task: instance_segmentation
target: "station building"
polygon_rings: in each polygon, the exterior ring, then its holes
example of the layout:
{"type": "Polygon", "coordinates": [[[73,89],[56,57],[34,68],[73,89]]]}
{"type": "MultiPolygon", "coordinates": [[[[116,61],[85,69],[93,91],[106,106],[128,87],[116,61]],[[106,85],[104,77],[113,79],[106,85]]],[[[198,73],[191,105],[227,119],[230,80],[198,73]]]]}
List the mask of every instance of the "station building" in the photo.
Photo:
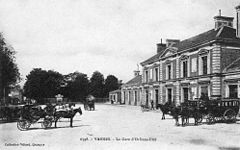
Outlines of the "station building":
{"type": "Polygon", "coordinates": [[[134,77],[126,83],[121,86],[121,104],[133,105],[138,106],[136,105],[141,105],[142,99],[141,100],[142,92],[142,75],[140,75],[140,71],[139,70],[135,70],[137,71],[134,71],[134,77]]]}
{"type": "Polygon", "coordinates": [[[199,98],[203,95],[211,98],[218,97],[222,99],[225,98],[240,98],[240,19],[240,6],[236,6],[236,17],[236,30],[233,26],[233,17],[222,16],[220,11],[219,15],[214,17],[214,28],[190,38],[181,41],[177,39],[167,39],[166,43],[162,43],[157,44],[157,54],[141,63],[142,67],[142,85],[134,88],[141,88],[141,99],[143,104],[150,105],[150,100],[153,100],[155,104],[169,102],[178,105],[186,100],[192,100],[199,98]]]}

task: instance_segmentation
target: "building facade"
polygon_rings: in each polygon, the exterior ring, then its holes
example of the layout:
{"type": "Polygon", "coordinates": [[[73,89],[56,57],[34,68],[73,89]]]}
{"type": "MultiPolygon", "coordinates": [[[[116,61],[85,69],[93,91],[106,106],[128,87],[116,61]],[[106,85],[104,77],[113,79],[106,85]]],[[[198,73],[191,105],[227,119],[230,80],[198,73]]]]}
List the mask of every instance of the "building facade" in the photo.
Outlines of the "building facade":
{"type": "Polygon", "coordinates": [[[221,99],[226,98],[240,98],[240,29],[240,6],[236,7],[237,15],[237,25],[235,30],[233,27],[233,17],[228,17],[219,15],[214,17],[215,24],[213,29],[182,41],[175,39],[168,39],[165,44],[161,43],[157,45],[157,54],[141,63],[142,67],[142,83],[140,87],[142,96],[140,96],[143,103],[147,105],[153,100],[155,104],[169,102],[178,105],[186,100],[193,100],[202,96],[208,96],[209,98],[220,97],[221,99]]]}
{"type": "Polygon", "coordinates": [[[142,89],[141,85],[142,83],[142,77],[139,70],[135,71],[134,72],[134,78],[133,78],[129,81],[121,86],[121,103],[124,104],[130,105],[134,105],[136,106],[141,105],[141,101],[142,89]]]}
{"type": "Polygon", "coordinates": [[[117,103],[121,104],[121,90],[119,89],[117,90],[116,90],[109,92],[109,99],[111,103],[117,103]]]}

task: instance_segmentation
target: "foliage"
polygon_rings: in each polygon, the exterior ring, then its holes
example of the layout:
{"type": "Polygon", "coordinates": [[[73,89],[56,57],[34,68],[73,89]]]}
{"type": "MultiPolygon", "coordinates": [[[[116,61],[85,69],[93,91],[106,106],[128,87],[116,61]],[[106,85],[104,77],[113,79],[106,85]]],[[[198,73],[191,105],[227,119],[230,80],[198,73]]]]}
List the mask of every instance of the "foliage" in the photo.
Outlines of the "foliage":
{"type": "Polygon", "coordinates": [[[19,80],[20,82],[20,75],[18,67],[15,61],[15,54],[16,54],[15,50],[11,46],[6,43],[4,38],[3,37],[1,33],[0,35],[0,99],[3,95],[3,89],[5,89],[5,94],[9,93],[10,86],[16,84],[19,80]]]}
{"type": "Polygon", "coordinates": [[[71,73],[65,76],[65,80],[67,81],[67,86],[65,88],[63,95],[73,100],[78,100],[83,101],[81,100],[85,99],[88,94],[89,86],[89,81],[87,75],[82,73],[76,72],[72,73],[71,73]]]}
{"type": "Polygon", "coordinates": [[[107,97],[108,97],[110,91],[116,90],[119,89],[119,85],[118,80],[114,75],[108,75],[105,81],[104,88],[104,96],[107,97]]]}
{"type": "Polygon", "coordinates": [[[35,99],[39,101],[40,100],[43,98],[50,98],[55,97],[55,95],[59,93],[60,88],[63,81],[63,75],[55,71],[49,70],[50,71],[43,70],[40,68],[36,68],[32,70],[28,76],[27,74],[27,80],[24,86],[24,94],[26,97],[35,99]]]}
{"type": "Polygon", "coordinates": [[[102,98],[104,95],[104,78],[103,73],[102,75],[99,71],[95,71],[90,79],[90,94],[94,96],[95,97],[102,98]]]}

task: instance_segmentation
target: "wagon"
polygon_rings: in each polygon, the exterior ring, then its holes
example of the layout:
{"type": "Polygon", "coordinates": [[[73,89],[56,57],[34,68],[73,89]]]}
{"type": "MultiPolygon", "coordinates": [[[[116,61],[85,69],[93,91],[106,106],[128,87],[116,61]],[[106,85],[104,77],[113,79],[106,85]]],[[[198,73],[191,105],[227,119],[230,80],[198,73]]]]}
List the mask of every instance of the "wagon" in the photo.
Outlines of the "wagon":
{"type": "Polygon", "coordinates": [[[20,112],[20,117],[17,122],[17,128],[22,131],[26,130],[30,128],[31,124],[38,123],[38,121],[42,119],[44,121],[40,122],[42,127],[45,128],[51,127],[52,123],[52,122],[54,119],[53,115],[50,115],[54,113],[50,113],[41,108],[41,106],[28,105],[24,105],[20,112]]]}
{"type": "Polygon", "coordinates": [[[238,113],[239,113],[239,108],[240,104],[238,99],[224,99],[220,101],[215,101],[211,102],[206,106],[207,108],[207,112],[206,119],[207,123],[212,124],[210,123],[215,123],[217,121],[232,122],[236,122],[236,118],[238,113]]]}
{"type": "Polygon", "coordinates": [[[210,124],[212,124],[216,122],[217,121],[232,122],[236,122],[236,118],[239,111],[240,103],[238,99],[225,99],[221,100],[210,100],[206,101],[202,100],[192,101],[187,101],[188,105],[188,109],[194,108],[193,109],[195,110],[195,114],[197,114],[197,118],[196,118],[198,123],[201,123],[204,118],[205,118],[207,123],[210,124]]]}

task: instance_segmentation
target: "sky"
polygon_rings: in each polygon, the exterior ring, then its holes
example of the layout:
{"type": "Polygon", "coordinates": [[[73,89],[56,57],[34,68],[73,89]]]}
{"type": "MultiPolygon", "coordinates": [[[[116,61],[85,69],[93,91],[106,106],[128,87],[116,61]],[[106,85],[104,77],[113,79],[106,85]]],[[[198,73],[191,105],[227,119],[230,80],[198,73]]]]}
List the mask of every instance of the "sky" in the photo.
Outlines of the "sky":
{"type": "Polygon", "coordinates": [[[236,13],[235,6],[240,5],[240,0],[36,0],[0,0],[0,30],[6,40],[16,51],[16,60],[22,79],[21,84],[24,84],[26,77],[33,68],[41,68],[45,70],[55,70],[62,74],[66,74],[78,71],[87,74],[90,79],[94,71],[98,71],[102,73],[105,78],[109,75],[113,75],[124,82],[128,81],[134,77],[133,71],[137,69],[137,64],[139,64],[157,53],[156,43],[160,43],[162,38],[164,43],[166,39],[178,39],[183,40],[214,28],[214,16],[218,15],[220,8],[223,16],[228,16],[235,17],[236,13]]]}

